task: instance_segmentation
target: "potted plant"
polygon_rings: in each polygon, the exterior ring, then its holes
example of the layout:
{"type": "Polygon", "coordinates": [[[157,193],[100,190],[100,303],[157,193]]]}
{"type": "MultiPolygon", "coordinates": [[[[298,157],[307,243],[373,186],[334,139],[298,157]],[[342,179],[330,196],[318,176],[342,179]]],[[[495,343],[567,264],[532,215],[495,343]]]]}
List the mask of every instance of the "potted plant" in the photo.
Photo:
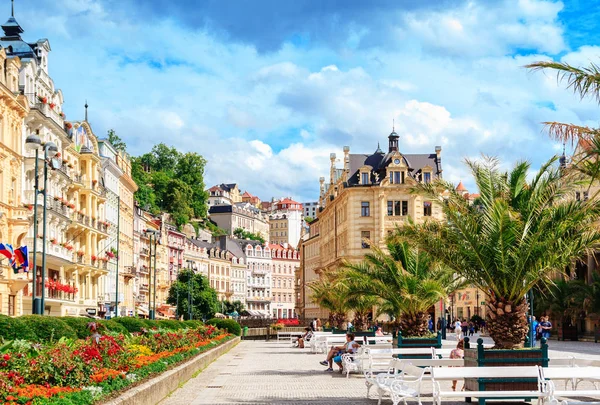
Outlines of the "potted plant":
{"type": "Polygon", "coordinates": [[[50,241],[54,246],[55,244],[56,246],[57,242],[56,238],[51,238],[50,241]]]}
{"type": "Polygon", "coordinates": [[[91,258],[92,262],[95,262],[97,260],[97,256],[96,255],[92,255],[91,258]]]}
{"type": "Polygon", "coordinates": [[[85,252],[80,250],[80,251],[77,252],[77,255],[80,257],[84,256],[85,252]]]}
{"type": "Polygon", "coordinates": [[[47,104],[47,97],[39,96],[39,95],[37,96],[39,101],[43,104],[47,104]]]}
{"type": "Polygon", "coordinates": [[[67,116],[63,113],[65,112],[60,112],[61,119],[62,117],[63,119],[67,116]]]}
{"type": "Polygon", "coordinates": [[[65,127],[67,130],[71,130],[73,127],[73,125],[69,122],[65,122],[65,127]]]}
{"type": "Polygon", "coordinates": [[[52,110],[56,107],[56,104],[54,103],[50,103],[49,106],[52,110]]]}

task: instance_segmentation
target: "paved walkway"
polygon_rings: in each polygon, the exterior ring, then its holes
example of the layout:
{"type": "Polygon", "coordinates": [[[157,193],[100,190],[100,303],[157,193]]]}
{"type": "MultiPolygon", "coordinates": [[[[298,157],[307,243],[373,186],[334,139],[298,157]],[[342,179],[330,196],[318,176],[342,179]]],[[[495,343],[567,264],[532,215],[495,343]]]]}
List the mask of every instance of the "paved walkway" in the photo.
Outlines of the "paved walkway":
{"type": "MultiPolygon", "coordinates": [[[[371,389],[371,399],[366,399],[366,389],[362,375],[351,375],[348,379],[337,373],[326,373],[319,363],[325,357],[321,354],[311,354],[308,349],[302,350],[290,347],[288,343],[272,341],[244,341],[221,357],[159,404],[162,405],[240,404],[298,404],[373,405],[377,404],[375,390],[371,389]]],[[[600,344],[587,343],[581,342],[581,351],[600,353],[600,344]]],[[[424,383],[424,404],[432,404],[431,384],[424,383]]],[[[574,353],[559,351],[552,351],[550,357],[568,357],[574,353]]],[[[464,402],[444,401],[444,405],[464,405],[464,402]]],[[[551,341],[551,347],[556,348],[564,342],[551,341]]],[[[451,347],[455,341],[447,340],[444,346],[451,347]]],[[[391,400],[387,399],[382,404],[391,404],[391,400]]],[[[590,358],[589,354],[576,357],[590,358]]],[[[568,342],[571,350],[574,343],[568,342]]]]}

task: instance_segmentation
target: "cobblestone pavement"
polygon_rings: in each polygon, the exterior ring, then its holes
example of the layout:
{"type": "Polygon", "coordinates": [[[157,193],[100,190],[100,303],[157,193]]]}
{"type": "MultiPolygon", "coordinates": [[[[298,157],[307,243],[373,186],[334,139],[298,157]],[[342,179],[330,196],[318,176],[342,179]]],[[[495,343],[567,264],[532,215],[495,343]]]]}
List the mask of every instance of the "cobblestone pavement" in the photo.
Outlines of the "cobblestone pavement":
{"type": "MultiPolygon", "coordinates": [[[[160,403],[160,405],[242,404],[323,404],[348,405],[377,404],[375,389],[371,389],[371,398],[367,400],[364,379],[361,375],[351,375],[348,379],[337,373],[327,373],[319,363],[325,357],[321,354],[311,354],[307,348],[303,350],[290,347],[288,343],[272,341],[243,341],[228,353],[222,356],[160,403]]],[[[432,404],[430,382],[424,382],[424,404],[432,404]]],[[[553,351],[550,357],[566,357],[574,353],[553,351]]],[[[464,405],[465,402],[444,401],[444,405],[464,405]]],[[[444,346],[452,347],[455,343],[450,335],[444,346]]],[[[600,343],[594,347],[591,343],[593,350],[600,354],[600,343]]],[[[390,399],[385,399],[383,404],[391,404],[390,399]]]]}

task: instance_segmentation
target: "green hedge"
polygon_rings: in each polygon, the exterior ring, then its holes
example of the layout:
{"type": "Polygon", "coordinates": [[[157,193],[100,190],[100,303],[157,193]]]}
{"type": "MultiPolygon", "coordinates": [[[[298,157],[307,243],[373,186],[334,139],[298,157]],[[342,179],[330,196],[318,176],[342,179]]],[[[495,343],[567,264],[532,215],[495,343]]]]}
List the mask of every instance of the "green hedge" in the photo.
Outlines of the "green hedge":
{"type": "Polygon", "coordinates": [[[63,337],[71,339],[77,339],[77,334],[74,329],[69,326],[69,325],[59,318],[39,315],[27,315],[14,319],[19,319],[19,321],[24,323],[26,328],[32,331],[36,336],[38,341],[43,341],[58,340],[63,337]]]}
{"type": "Polygon", "coordinates": [[[196,320],[187,320],[182,322],[184,325],[185,323],[185,327],[195,329],[205,325],[204,324],[202,321],[196,320]]]}
{"type": "Polygon", "coordinates": [[[108,331],[116,333],[120,333],[126,335],[129,333],[126,327],[120,323],[112,319],[108,320],[97,320],[100,324],[104,326],[108,331]]]}
{"type": "Polygon", "coordinates": [[[85,339],[91,335],[87,325],[95,320],[89,318],[83,317],[71,317],[65,316],[67,317],[63,317],[57,318],[68,324],[75,332],[77,336],[77,338],[81,339],[85,339]]]}
{"type": "Polygon", "coordinates": [[[223,319],[213,318],[206,322],[206,324],[215,326],[216,328],[227,330],[228,332],[237,336],[241,336],[241,327],[235,320],[231,319],[223,319]]]}
{"type": "Polygon", "coordinates": [[[142,331],[142,329],[147,329],[148,325],[143,320],[139,318],[129,317],[118,317],[111,320],[119,323],[126,328],[128,332],[133,333],[138,333],[142,331]]]}
{"type": "Polygon", "coordinates": [[[159,327],[166,329],[177,330],[186,328],[185,324],[181,321],[173,320],[160,320],[159,323],[159,327]]]}
{"type": "Polygon", "coordinates": [[[37,337],[33,331],[27,327],[25,323],[20,320],[20,318],[12,318],[8,316],[4,315],[0,315],[0,337],[6,340],[22,339],[32,341],[36,341],[37,337]]]}

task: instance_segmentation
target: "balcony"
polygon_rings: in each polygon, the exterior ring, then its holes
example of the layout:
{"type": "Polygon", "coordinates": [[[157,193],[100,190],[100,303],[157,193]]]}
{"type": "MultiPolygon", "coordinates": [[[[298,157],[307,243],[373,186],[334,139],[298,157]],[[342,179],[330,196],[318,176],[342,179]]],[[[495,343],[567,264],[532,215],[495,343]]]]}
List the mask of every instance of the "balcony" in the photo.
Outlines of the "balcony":
{"type": "MultiPolygon", "coordinates": [[[[61,265],[67,265],[73,263],[73,255],[72,248],[68,249],[65,246],[58,242],[53,243],[51,240],[46,240],[46,254],[51,256],[48,260],[52,260],[53,257],[59,261],[61,265]]],[[[36,246],[38,257],[38,265],[41,264],[41,258],[43,247],[43,240],[39,237],[36,242],[36,246]]],[[[33,252],[33,243],[32,238],[27,238],[27,245],[31,247],[31,252],[33,252]]]]}
{"type": "Polygon", "coordinates": [[[47,209],[59,214],[67,218],[70,218],[71,210],[66,204],[63,200],[59,200],[58,197],[53,197],[47,196],[47,209]]]}
{"type": "Polygon", "coordinates": [[[268,288],[272,287],[268,284],[262,283],[259,283],[251,282],[247,284],[247,287],[252,288],[268,288]]]}
{"type": "Polygon", "coordinates": [[[139,287],[140,294],[141,293],[148,293],[149,289],[148,286],[149,288],[148,284],[141,284],[139,287]]]}
{"type": "MultiPolygon", "coordinates": [[[[46,281],[46,285],[44,289],[45,293],[46,299],[51,300],[70,302],[74,302],[76,294],[78,290],[75,283],[69,283],[61,279],[50,279],[46,281]]],[[[37,287],[37,291],[40,291],[41,283],[38,283],[37,287]]]]}
{"type": "Polygon", "coordinates": [[[266,274],[270,272],[268,270],[260,269],[253,269],[250,271],[254,274],[266,274]]]}
{"type": "Polygon", "coordinates": [[[139,272],[141,274],[147,274],[145,275],[149,274],[149,268],[146,266],[142,265],[141,267],[140,265],[139,272]]]}
{"type": "MultiPolygon", "coordinates": [[[[42,115],[53,120],[56,124],[62,128],[64,128],[64,119],[61,114],[56,111],[57,106],[53,106],[47,102],[45,103],[34,94],[25,94],[28,99],[31,109],[36,109],[40,111],[42,115]]],[[[48,77],[48,75],[40,69],[41,72],[40,75],[48,77]]]]}
{"type": "Polygon", "coordinates": [[[270,299],[266,297],[247,297],[246,300],[248,302],[270,302],[270,299]]]}
{"type": "Polygon", "coordinates": [[[148,248],[141,248],[140,253],[140,255],[145,256],[149,256],[150,254],[150,252],[148,248]]]}

